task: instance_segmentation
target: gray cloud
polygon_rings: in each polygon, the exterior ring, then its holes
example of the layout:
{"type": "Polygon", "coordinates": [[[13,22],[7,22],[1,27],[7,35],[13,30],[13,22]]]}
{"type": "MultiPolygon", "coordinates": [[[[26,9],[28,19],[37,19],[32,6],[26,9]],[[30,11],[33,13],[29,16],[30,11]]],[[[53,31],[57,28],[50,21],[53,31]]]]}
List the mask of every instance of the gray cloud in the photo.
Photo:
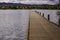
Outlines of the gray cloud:
{"type": "Polygon", "coordinates": [[[10,0],[0,0],[0,2],[8,2],[10,0]]]}
{"type": "Polygon", "coordinates": [[[46,0],[0,0],[0,2],[8,2],[15,3],[19,3],[30,4],[49,4],[53,5],[58,3],[60,1],[58,0],[52,0],[54,1],[46,0]]]}

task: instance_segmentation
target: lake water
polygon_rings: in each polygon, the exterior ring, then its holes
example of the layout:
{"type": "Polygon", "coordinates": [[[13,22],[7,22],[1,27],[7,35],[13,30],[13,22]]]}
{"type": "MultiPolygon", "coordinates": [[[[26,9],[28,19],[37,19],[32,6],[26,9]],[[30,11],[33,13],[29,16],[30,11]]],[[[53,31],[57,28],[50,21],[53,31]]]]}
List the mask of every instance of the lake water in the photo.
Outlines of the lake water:
{"type": "Polygon", "coordinates": [[[28,27],[29,15],[29,11],[27,10],[0,10],[0,40],[25,40],[26,35],[25,37],[26,34],[26,31],[28,27]]]}

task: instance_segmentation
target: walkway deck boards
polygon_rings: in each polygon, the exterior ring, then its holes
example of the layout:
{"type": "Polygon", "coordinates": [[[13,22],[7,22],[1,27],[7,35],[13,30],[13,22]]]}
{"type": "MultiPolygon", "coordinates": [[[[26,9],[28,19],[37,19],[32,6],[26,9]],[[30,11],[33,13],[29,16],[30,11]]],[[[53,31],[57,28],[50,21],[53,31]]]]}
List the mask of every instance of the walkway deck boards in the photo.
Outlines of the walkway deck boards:
{"type": "Polygon", "coordinates": [[[57,26],[49,22],[38,14],[34,12],[33,11],[30,15],[30,25],[29,36],[29,40],[60,40],[60,28],[57,26]]]}

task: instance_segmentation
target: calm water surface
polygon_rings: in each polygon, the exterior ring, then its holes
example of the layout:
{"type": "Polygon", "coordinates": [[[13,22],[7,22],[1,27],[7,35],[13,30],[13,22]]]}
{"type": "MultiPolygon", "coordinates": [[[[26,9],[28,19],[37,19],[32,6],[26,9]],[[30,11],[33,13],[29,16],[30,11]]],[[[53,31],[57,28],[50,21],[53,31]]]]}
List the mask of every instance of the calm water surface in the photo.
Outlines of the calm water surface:
{"type": "Polygon", "coordinates": [[[0,10],[0,40],[25,40],[25,36],[28,25],[28,22],[29,18],[28,20],[29,16],[29,11],[27,10],[0,10]]]}

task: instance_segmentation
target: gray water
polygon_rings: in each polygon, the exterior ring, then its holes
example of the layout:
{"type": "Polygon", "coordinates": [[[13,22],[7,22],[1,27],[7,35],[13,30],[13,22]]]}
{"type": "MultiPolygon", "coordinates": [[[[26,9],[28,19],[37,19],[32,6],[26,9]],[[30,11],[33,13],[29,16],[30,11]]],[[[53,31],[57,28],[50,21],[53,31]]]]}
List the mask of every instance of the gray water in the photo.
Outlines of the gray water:
{"type": "Polygon", "coordinates": [[[27,36],[25,36],[27,28],[28,28],[29,15],[29,11],[27,10],[0,10],[0,40],[25,40],[25,37],[27,36]]]}

